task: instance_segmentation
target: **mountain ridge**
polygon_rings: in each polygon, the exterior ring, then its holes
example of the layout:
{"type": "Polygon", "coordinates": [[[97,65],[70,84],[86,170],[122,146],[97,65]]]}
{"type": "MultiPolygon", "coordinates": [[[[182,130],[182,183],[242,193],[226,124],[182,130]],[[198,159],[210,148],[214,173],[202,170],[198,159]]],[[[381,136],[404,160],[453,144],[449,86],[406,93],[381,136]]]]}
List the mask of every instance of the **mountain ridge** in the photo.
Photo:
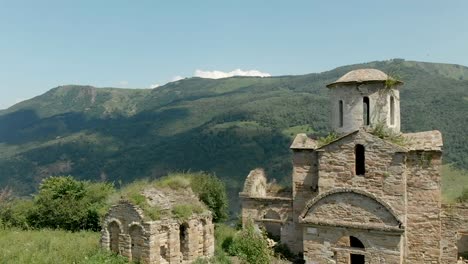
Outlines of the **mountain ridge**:
{"type": "Polygon", "coordinates": [[[264,166],[273,177],[284,182],[290,170],[288,147],[295,133],[305,132],[325,135],[328,131],[328,101],[326,84],[334,81],[349,71],[358,68],[376,68],[402,79],[405,83],[401,90],[402,120],[403,131],[408,132],[438,129],[444,134],[446,161],[464,169],[468,169],[468,161],[464,154],[468,150],[467,137],[463,127],[468,127],[466,118],[468,91],[468,68],[463,66],[415,62],[396,59],[388,61],[379,61],[343,66],[326,72],[291,76],[257,77],[235,77],[219,79],[187,78],[152,89],[127,89],[69,85],[56,87],[41,95],[20,103],[0,112],[0,185],[13,187],[20,193],[27,194],[33,192],[41,178],[51,175],[71,174],[81,179],[106,180],[125,183],[140,177],[155,178],[175,170],[201,170],[218,173],[231,187],[234,195],[250,169],[264,166]]]}

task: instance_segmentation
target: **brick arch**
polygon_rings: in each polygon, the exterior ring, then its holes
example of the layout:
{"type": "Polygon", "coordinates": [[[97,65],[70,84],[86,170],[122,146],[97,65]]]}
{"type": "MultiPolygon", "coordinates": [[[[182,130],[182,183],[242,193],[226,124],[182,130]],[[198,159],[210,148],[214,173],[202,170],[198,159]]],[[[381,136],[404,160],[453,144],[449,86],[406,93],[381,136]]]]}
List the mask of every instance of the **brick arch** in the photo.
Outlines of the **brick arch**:
{"type": "Polygon", "coordinates": [[[113,218],[108,221],[107,222],[105,226],[105,230],[107,234],[109,241],[109,250],[110,250],[115,253],[120,253],[120,236],[123,232],[123,227],[121,223],[118,219],[113,218]]]}
{"type": "Polygon", "coordinates": [[[118,225],[119,229],[120,234],[121,233],[124,233],[123,225],[119,219],[115,218],[110,218],[109,220],[108,218],[105,224],[106,229],[108,229],[108,226],[113,222],[118,225]]]}
{"type": "Polygon", "coordinates": [[[312,219],[313,222],[326,222],[330,224],[346,224],[338,215],[327,219],[324,217],[320,217],[321,211],[332,210],[346,213],[346,210],[353,210],[354,221],[356,225],[369,224],[378,227],[390,227],[402,229],[402,223],[393,209],[385,202],[372,194],[362,190],[344,188],[340,188],[319,195],[308,202],[301,214],[301,220],[312,219]],[[362,214],[358,213],[355,213],[355,209],[361,210],[362,214]],[[355,198],[364,201],[362,202],[356,202],[355,198]],[[337,203],[340,200],[345,200],[345,202],[337,203]],[[318,217],[314,215],[316,212],[320,216],[318,217]],[[366,223],[365,219],[369,219],[369,223],[366,223]],[[343,198],[350,198],[347,200],[343,198]]]}
{"type": "Polygon", "coordinates": [[[262,210],[259,215],[260,215],[259,221],[260,220],[268,219],[273,220],[279,220],[284,223],[287,219],[287,214],[283,213],[280,212],[280,210],[269,208],[262,210]],[[276,216],[274,218],[270,217],[272,216],[276,216]]]}

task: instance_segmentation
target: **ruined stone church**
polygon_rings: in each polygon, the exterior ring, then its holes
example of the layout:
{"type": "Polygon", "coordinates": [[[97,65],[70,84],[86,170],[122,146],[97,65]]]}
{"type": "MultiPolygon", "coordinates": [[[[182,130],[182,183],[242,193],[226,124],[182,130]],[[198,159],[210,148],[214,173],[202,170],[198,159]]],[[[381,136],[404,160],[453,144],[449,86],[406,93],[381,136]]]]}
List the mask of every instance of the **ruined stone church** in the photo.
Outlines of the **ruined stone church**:
{"type": "Polygon", "coordinates": [[[331,115],[330,126],[337,136],[328,142],[321,141],[304,134],[298,134],[291,145],[293,169],[292,173],[291,190],[280,190],[269,183],[262,169],[255,169],[248,175],[240,197],[242,201],[242,222],[252,221],[264,227],[269,234],[298,254],[302,254],[306,263],[368,264],[383,263],[457,263],[457,258],[468,251],[468,207],[463,205],[444,205],[441,201],[442,134],[437,130],[414,133],[400,133],[400,99],[399,90],[403,84],[381,71],[374,69],[361,69],[349,72],[329,85],[331,115]]]}

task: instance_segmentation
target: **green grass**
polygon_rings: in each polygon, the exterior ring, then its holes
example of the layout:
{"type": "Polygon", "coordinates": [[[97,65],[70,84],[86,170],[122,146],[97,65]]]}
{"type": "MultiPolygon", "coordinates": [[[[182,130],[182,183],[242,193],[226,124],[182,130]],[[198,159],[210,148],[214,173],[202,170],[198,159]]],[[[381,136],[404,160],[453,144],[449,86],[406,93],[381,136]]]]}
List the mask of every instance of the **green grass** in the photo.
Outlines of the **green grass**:
{"type": "Polygon", "coordinates": [[[64,231],[48,230],[23,231],[16,230],[0,229],[0,264],[12,263],[19,264],[48,264],[52,263],[56,264],[65,263],[96,264],[101,263],[118,264],[129,263],[123,257],[115,256],[101,250],[99,244],[99,238],[100,234],[96,232],[81,232],[73,233],[64,231]]]}
{"type": "Polygon", "coordinates": [[[206,210],[205,209],[199,205],[187,204],[176,204],[172,209],[172,213],[174,217],[178,219],[185,220],[189,219],[192,215],[193,214],[199,214],[206,210]]]}
{"type": "Polygon", "coordinates": [[[443,201],[446,202],[451,203],[455,202],[456,198],[462,194],[463,188],[468,188],[468,172],[464,170],[461,170],[454,168],[450,165],[442,165],[442,193],[443,201]]]}
{"type": "MultiPolygon", "coordinates": [[[[122,264],[129,263],[124,257],[113,255],[106,251],[100,250],[99,240],[100,234],[96,232],[79,232],[73,233],[64,231],[52,230],[34,230],[28,231],[13,229],[0,229],[0,264],[48,264],[52,263],[57,264],[65,263],[88,264],[122,264]]],[[[231,264],[231,258],[222,250],[222,243],[228,238],[232,238],[236,231],[232,228],[223,224],[217,224],[215,230],[215,256],[208,261],[200,261],[196,263],[206,263],[231,264]]]]}

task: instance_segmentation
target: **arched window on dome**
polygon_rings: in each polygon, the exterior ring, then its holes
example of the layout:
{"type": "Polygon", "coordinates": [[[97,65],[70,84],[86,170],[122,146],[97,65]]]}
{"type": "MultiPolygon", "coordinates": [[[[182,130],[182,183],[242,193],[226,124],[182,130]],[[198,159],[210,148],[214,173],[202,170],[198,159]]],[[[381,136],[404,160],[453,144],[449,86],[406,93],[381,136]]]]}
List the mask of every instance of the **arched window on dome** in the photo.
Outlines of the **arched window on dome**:
{"type": "Polygon", "coordinates": [[[343,102],[341,99],[339,102],[339,127],[343,127],[344,123],[343,116],[343,102]]]}
{"type": "Polygon", "coordinates": [[[367,96],[363,98],[363,125],[365,126],[369,126],[370,124],[370,105],[369,96],[368,98],[367,96]]]}
{"type": "Polygon", "coordinates": [[[390,125],[392,125],[392,127],[395,123],[395,101],[393,96],[390,96],[390,125]]]}

